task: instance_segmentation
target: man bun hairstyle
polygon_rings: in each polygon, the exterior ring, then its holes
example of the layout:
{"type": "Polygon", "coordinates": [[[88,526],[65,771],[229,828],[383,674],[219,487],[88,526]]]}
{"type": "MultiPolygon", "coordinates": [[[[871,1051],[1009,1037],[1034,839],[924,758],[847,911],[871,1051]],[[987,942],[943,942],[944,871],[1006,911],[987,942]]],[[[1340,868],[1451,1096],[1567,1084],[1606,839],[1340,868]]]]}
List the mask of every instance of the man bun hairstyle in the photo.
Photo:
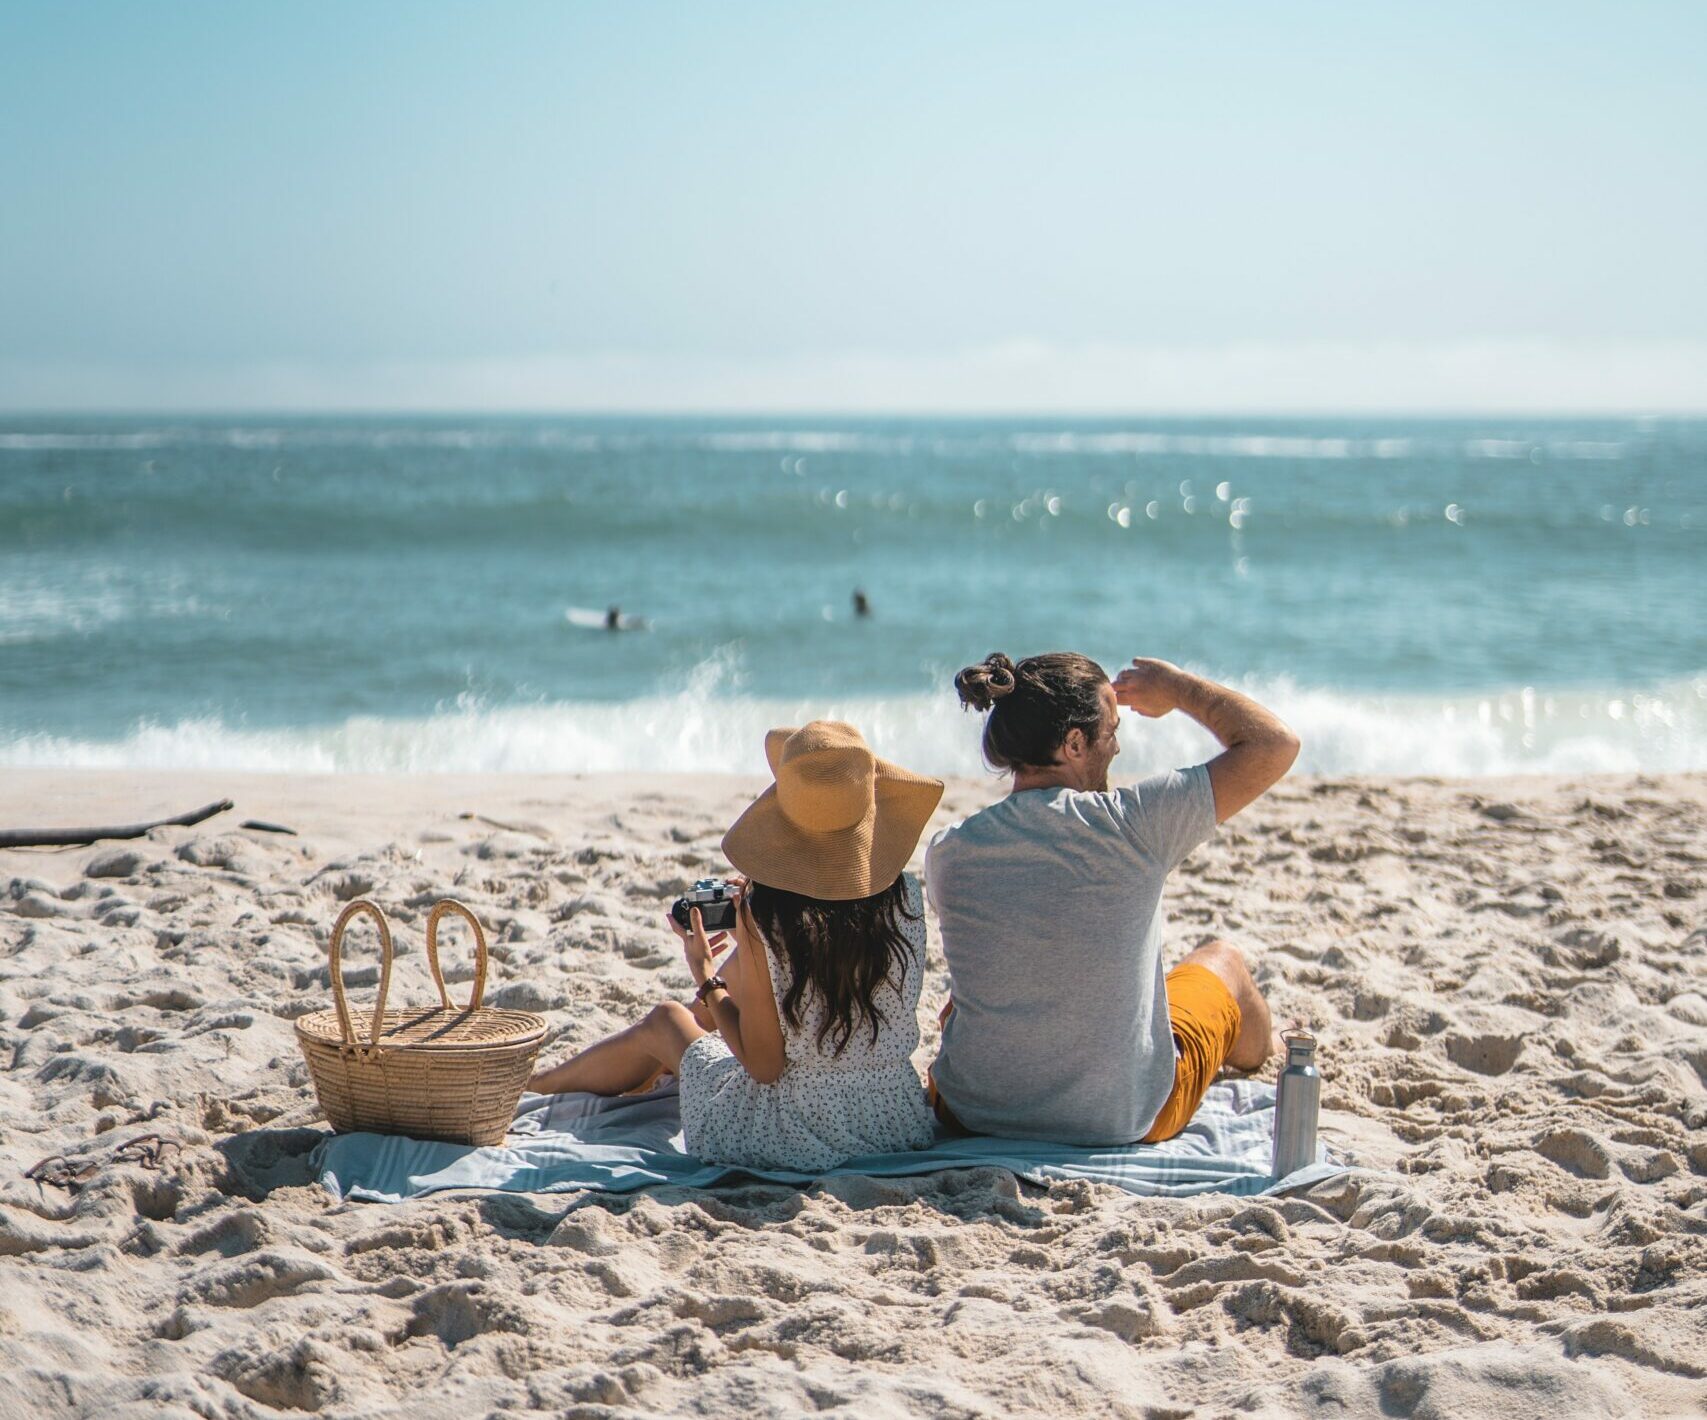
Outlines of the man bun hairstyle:
{"type": "Polygon", "coordinates": [[[1017,678],[1015,664],[1004,654],[992,653],[983,663],[964,668],[955,678],[955,686],[963,707],[984,711],[989,711],[997,700],[1010,694],[1016,688],[1017,678]]]}
{"type": "Polygon", "coordinates": [[[1053,766],[1069,733],[1077,727],[1093,742],[1102,731],[1104,710],[1102,691],[1109,679],[1097,663],[1079,653],[1061,652],[1029,657],[1017,663],[1002,653],[992,653],[982,662],[962,669],[955,678],[955,687],[963,707],[989,713],[982,740],[983,757],[992,768],[1006,771],[1053,766]]]}

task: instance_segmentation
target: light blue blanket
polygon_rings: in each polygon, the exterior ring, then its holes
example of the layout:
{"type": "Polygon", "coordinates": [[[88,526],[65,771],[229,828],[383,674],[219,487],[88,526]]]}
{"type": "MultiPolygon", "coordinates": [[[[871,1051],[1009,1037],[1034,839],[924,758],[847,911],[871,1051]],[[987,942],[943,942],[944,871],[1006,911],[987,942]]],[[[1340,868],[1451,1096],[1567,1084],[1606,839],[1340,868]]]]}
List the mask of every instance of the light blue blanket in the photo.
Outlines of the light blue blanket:
{"type": "Polygon", "coordinates": [[[1273,1085],[1236,1080],[1213,1085],[1185,1133],[1163,1144],[1094,1149],[987,1137],[955,1138],[942,1134],[925,1150],[860,1157],[822,1174],[732,1168],[706,1162],[684,1151],[674,1084],[647,1095],[610,1099],[580,1094],[523,1097],[506,1144],[479,1148],[367,1133],[335,1134],[318,1146],[311,1162],[323,1185],[337,1198],[391,1203],[441,1190],[475,1189],[543,1193],[590,1191],[621,1193],[663,1185],[705,1187],[754,1177],[800,1186],[828,1176],[910,1176],[971,1167],[1001,1167],[1033,1183],[1077,1179],[1108,1183],[1138,1195],[1176,1197],[1213,1191],[1255,1196],[1300,1187],[1341,1172],[1347,1166],[1321,1150],[1317,1163],[1277,1181],[1269,1173],[1274,1096],[1273,1085]]]}

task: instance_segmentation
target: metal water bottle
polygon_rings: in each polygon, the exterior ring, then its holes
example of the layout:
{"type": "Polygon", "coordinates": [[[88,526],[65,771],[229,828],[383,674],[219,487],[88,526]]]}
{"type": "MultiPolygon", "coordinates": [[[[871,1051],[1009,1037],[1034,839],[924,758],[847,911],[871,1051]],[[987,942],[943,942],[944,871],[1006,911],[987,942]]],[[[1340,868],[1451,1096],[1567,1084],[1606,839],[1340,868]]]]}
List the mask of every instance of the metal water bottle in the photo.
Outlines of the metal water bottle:
{"type": "Polygon", "coordinates": [[[1317,1134],[1321,1080],[1315,1065],[1316,1038],[1309,1031],[1295,1030],[1282,1033],[1282,1039],[1287,1048],[1286,1059],[1278,1078],[1272,1167],[1273,1177],[1282,1178],[1315,1162],[1317,1157],[1317,1134]]]}

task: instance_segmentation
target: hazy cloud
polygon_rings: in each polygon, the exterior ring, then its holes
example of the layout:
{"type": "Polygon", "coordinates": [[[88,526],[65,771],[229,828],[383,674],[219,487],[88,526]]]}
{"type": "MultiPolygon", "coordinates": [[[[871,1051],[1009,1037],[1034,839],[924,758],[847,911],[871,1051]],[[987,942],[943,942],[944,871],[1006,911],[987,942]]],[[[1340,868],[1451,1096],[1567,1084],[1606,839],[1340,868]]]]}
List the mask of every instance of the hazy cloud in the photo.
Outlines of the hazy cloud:
{"type": "Polygon", "coordinates": [[[813,353],[734,359],[621,353],[363,362],[101,365],[16,361],[0,363],[0,407],[13,411],[288,411],[645,412],[649,411],[978,413],[1474,412],[1700,412],[1707,409],[1707,341],[1304,341],[1185,346],[1064,344],[1018,339],[935,354],[813,353]]]}

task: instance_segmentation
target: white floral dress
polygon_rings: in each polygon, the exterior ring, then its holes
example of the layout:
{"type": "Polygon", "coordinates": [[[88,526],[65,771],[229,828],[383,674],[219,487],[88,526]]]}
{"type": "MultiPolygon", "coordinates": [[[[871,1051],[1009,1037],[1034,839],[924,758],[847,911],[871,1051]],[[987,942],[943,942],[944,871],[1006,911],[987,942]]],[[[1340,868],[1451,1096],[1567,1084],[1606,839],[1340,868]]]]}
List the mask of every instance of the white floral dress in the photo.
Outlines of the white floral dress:
{"type": "Polygon", "coordinates": [[[926,939],[921,890],[910,874],[906,879],[906,907],[915,919],[900,922],[909,946],[901,988],[885,981],[875,999],[884,1016],[874,1043],[868,1025],[859,1023],[839,1057],[818,1046],[816,1036],[824,1005],[815,992],[806,996],[800,1027],[791,1026],[780,1005],[792,982],[788,964],[773,951],[767,957],[787,1056],[783,1074],[770,1085],[753,1080],[715,1031],[694,1041],[683,1054],[679,1071],[680,1108],[687,1151],[712,1163],[815,1173],[860,1155],[924,1148],[933,1139],[933,1116],[910,1058],[919,1043],[917,1011],[923,980],[926,939]]]}

